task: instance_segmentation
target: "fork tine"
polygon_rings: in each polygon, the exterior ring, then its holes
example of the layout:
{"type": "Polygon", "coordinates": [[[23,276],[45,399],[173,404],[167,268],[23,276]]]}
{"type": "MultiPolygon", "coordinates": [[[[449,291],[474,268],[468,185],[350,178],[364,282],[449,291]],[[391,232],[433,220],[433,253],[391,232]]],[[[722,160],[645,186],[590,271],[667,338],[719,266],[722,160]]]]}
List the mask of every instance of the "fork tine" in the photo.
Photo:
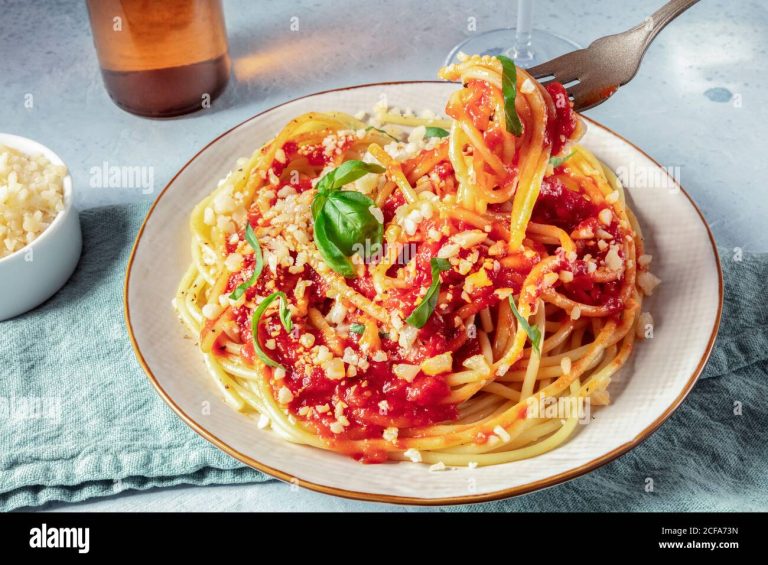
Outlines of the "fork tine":
{"type": "Polygon", "coordinates": [[[548,61],[537,66],[526,70],[534,78],[538,80],[550,76],[554,76],[554,69],[552,65],[552,61],[548,61]]]}
{"type": "Polygon", "coordinates": [[[566,89],[568,93],[573,99],[573,109],[579,112],[584,111],[598,105],[614,94],[618,90],[618,86],[600,87],[591,86],[582,82],[566,89]]]}
{"type": "Polygon", "coordinates": [[[534,78],[538,79],[549,76],[554,76],[557,81],[564,82],[559,78],[563,76],[571,77],[565,79],[565,82],[575,79],[578,75],[581,67],[578,63],[581,58],[581,53],[586,50],[582,49],[560,56],[527,70],[534,78]]]}
{"type": "Polygon", "coordinates": [[[561,69],[557,69],[554,75],[554,80],[561,83],[561,84],[566,85],[569,83],[580,79],[582,75],[582,69],[575,65],[570,67],[561,69]]]}

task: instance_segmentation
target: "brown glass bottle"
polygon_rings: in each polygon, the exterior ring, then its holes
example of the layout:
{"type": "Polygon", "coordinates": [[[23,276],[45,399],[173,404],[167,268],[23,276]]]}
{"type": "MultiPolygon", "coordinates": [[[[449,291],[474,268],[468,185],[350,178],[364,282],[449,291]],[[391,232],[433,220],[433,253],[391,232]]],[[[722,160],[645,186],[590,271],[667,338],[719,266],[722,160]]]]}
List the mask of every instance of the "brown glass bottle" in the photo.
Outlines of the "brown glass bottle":
{"type": "Polygon", "coordinates": [[[136,114],[152,117],[171,117],[202,109],[223,91],[229,79],[230,66],[225,25],[220,0],[88,0],[87,4],[96,48],[106,89],[113,100],[119,107],[136,114]]]}

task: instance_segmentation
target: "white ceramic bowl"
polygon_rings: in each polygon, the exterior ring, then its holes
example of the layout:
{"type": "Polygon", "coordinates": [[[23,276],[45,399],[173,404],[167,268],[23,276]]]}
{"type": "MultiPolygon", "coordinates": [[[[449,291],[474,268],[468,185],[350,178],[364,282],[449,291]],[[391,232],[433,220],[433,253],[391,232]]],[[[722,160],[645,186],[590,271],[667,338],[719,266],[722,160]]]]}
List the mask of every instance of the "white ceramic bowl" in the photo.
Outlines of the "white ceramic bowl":
{"type": "MultiPolygon", "coordinates": [[[[30,244],[10,255],[0,259],[0,321],[6,320],[26,312],[40,305],[58,291],[71,276],[79,260],[82,244],[81,230],[77,211],[73,206],[72,180],[68,173],[63,180],[64,208],[42,234],[30,244]]],[[[48,148],[32,140],[19,136],[0,133],[0,145],[5,145],[31,155],[42,154],[53,164],[65,165],[60,157],[48,148]]]]}

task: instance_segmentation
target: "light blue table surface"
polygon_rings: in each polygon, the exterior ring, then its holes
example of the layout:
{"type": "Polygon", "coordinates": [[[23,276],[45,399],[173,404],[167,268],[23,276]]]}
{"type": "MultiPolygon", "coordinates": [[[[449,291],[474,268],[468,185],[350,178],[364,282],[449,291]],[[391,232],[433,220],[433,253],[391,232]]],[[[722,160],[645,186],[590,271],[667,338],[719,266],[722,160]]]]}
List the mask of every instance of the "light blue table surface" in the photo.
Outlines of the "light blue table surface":
{"type": "MultiPolygon", "coordinates": [[[[226,91],[208,110],[174,120],[148,120],[123,112],[112,103],[104,90],[90,34],[84,1],[0,0],[0,131],[30,137],[52,148],[66,161],[73,177],[78,208],[154,198],[182,165],[214,137],[256,113],[287,100],[318,91],[355,84],[384,81],[433,79],[450,48],[469,35],[468,24],[474,18],[478,32],[514,24],[514,1],[481,2],[392,0],[383,2],[353,0],[275,1],[224,0],[234,74],[226,91]],[[141,189],[91,188],[89,170],[106,162],[110,165],[153,167],[154,193],[147,195],[141,189]],[[290,31],[294,18],[298,18],[299,31],[290,31]]],[[[679,167],[681,183],[700,206],[720,244],[750,251],[768,251],[768,191],[764,174],[768,163],[763,137],[768,126],[768,97],[765,91],[768,72],[768,5],[762,2],[704,0],[670,25],[653,43],[636,78],[603,105],[586,113],[640,146],[665,167],[679,167]]],[[[398,510],[402,507],[354,502],[306,491],[294,492],[280,482],[258,485],[182,488],[121,495],[76,505],[52,506],[52,510],[398,510]]],[[[662,4],[661,0],[593,0],[587,2],[537,1],[535,19],[537,27],[562,34],[584,45],[598,37],[623,30],[639,22],[662,4]]]]}

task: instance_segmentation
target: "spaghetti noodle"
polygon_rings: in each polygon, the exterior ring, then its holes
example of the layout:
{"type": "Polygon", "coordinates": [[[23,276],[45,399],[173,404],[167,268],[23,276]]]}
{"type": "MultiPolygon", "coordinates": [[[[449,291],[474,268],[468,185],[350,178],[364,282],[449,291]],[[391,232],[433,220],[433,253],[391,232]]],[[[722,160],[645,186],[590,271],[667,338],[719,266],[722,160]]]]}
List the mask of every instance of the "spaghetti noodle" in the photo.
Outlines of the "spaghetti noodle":
{"type": "Polygon", "coordinates": [[[532,457],[559,446],[575,431],[577,415],[553,417],[530,408],[548,400],[576,400],[605,405],[612,376],[626,361],[650,317],[640,314],[642,298],[659,282],[650,274],[639,228],[616,177],[577,141],[585,131],[561,84],[542,85],[503,58],[473,56],[441,70],[441,77],[463,83],[448,99],[445,119],[407,115],[381,108],[370,123],[339,112],[305,114],[292,120],[278,135],[237,166],[191,213],[192,261],[173,302],[182,320],[198,338],[208,369],[228,402],[287,440],[350,455],[364,461],[407,460],[443,465],[490,465],[532,457]],[[410,133],[399,132],[392,124],[411,126],[410,133]]]}

